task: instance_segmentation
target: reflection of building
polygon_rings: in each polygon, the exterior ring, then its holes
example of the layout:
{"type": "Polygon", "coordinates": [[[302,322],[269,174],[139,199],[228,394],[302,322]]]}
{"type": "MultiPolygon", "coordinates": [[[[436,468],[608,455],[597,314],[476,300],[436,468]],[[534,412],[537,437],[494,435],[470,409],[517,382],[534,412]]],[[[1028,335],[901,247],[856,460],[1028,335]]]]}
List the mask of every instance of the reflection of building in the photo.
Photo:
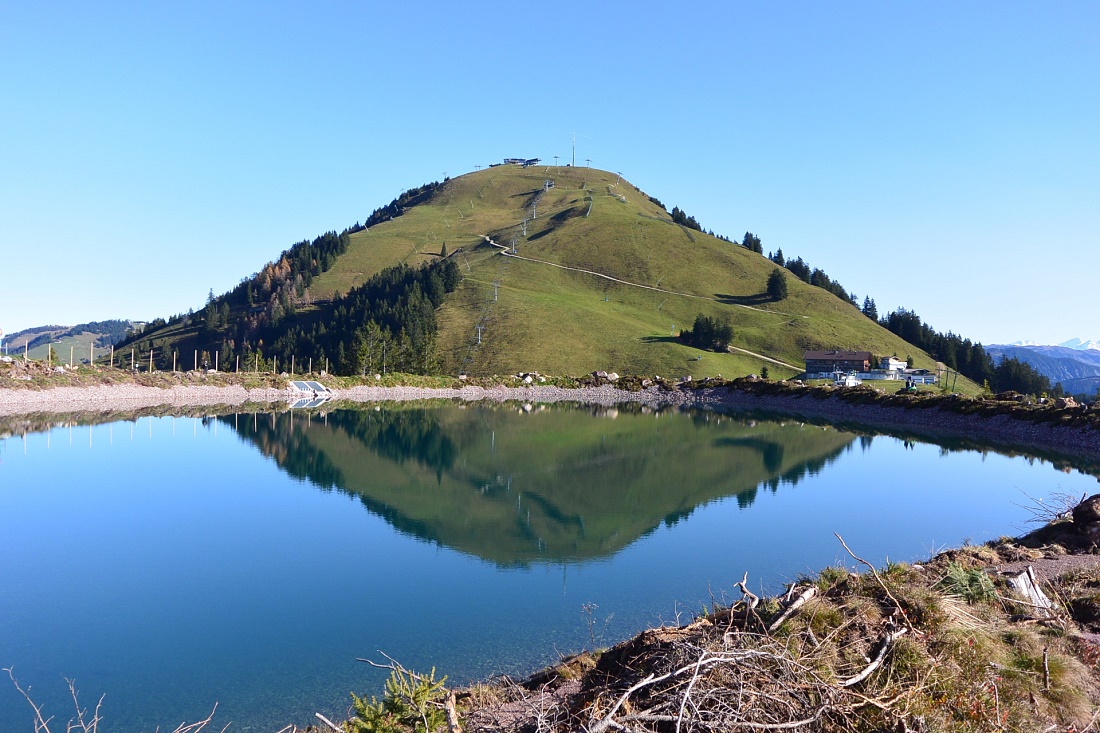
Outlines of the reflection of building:
{"type": "Polygon", "coordinates": [[[804,353],[806,377],[811,378],[832,377],[836,371],[848,372],[869,372],[873,355],[868,351],[833,351],[808,351],[804,353]]]}

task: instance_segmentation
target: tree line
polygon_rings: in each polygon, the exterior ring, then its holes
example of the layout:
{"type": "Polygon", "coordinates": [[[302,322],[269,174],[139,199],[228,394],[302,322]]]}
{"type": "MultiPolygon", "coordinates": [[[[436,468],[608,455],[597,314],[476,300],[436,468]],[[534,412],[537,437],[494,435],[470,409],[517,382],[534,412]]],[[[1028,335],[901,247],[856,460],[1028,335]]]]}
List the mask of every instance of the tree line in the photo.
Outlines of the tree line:
{"type": "Polygon", "coordinates": [[[1034,369],[1031,365],[1013,358],[1007,358],[996,363],[982,345],[951,332],[945,334],[938,332],[924,321],[913,311],[902,308],[890,313],[878,323],[901,338],[926,352],[934,358],[980,385],[984,385],[997,392],[1014,391],[1026,394],[1046,394],[1057,397],[1064,394],[1061,385],[1052,386],[1049,379],[1034,369]]]}
{"type": "Polygon", "coordinates": [[[364,225],[357,223],[339,233],[333,231],[294,244],[257,273],[243,279],[231,290],[217,297],[211,289],[205,305],[199,312],[190,311],[150,322],[141,333],[128,335],[118,346],[133,346],[140,352],[152,349],[157,367],[171,368],[181,356],[190,367],[193,349],[202,365],[226,367],[238,356],[245,367],[272,368],[276,359],[287,365],[292,354],[303,360],[313,358],[319,366],[327,362],[334,372],[352,374],[362,370],[361,360],[373,366],[376,351],[380,369],[384,357],[387,369],[430,370],[431,343],[436,332],[433,310],[441,304],[443,295],[453,290],[459,277],[457,266],[447,258],[423,268],[390,268],[343,296],[338,293],[329,301],[316,301],[309,290],[315,277],[329,270],[348,248],[351,234],[402,215],[411,207],[430,200],[442,184],[434,181],[405,191],[387,205],[374,210],[364,225]],[[318,306],[319,310],[303,325],[296,317],[304,306],[318,306]],[[363,301],[370,298],[379,299],[368,307],[363,301]],[[365,351],[356,339],[357,334],[366,345],[365,351]]]}

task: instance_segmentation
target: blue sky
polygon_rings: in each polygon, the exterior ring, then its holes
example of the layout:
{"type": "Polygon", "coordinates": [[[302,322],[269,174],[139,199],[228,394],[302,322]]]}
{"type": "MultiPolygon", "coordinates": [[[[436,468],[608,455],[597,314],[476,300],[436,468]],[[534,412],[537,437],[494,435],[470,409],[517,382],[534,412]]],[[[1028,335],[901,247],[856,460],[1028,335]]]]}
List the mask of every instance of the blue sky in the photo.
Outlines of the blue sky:
{"type": "Polygon", "coordinates": [[[803,257],[851,290],[874,298],[881,312],[905,305],[934,325],[986,343],[1100,338],[1095,284],[1100,270],[1100,3],[694,3],[681,8],[665,3],[392,3],[373,8],[361,3],[37,3],[0,5],[0,327],[8,333],[34,325],[114,318],[147,319],[202,307],[208,290],[225,291],[296,241],[360,221],[403,189],[515,155],[566,159],[576,132],[578,162],[617,171],[671,208],[679,205],[708,228],[736,239],[751,229],[769,249],[803,257]]]}

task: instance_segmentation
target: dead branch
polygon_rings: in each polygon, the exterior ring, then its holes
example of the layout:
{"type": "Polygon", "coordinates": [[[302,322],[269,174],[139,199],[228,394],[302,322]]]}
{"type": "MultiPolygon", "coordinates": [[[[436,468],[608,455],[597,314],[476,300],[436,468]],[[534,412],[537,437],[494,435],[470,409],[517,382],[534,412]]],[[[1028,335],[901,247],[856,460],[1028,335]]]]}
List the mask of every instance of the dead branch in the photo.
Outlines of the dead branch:
{"type": "Polygon", "coordinates": [[[834,532],[834,536],[836,536],[844,548],[851,556],[855,560],[869,568],[873,576],[886,595],[893,603],[895,607],[900,613],[908,627],[916,631],[898,600],[893,595],[877,572],[876,568],[872,564],[856,555],[847,545],[843,539],[839,534],[834,532]]]}
{"type": "Polygon", "coordinates": [[[13,668],[5,668],[2,670],[7,672],[13,684],[17,690],[27,701],[31,706],[35,713],[34,724],[35,733],[51,733],[48,724],[53,719],[53,715],[48,719],[43,717],[41,709],[31,698],[28,691],[22,688],[14,676],[13,668]]]}
{"type": "MultiPolygon", "coordinates": [[[[210,713],[204,720],[190,724],[182,723],[171,733],[197,733],[207,726],[212,720],[217,708],[218,704],[216,701],[210,713]]],[[[223,733],[228,726],[228,723],[222,730],[223,733]]]]}
{"type": "Polygon", "coordinates": [[[857,675],[839,683],[843,687],[848,687],[856,684],[867,678],[881,665],[885,658],[887,653],[897,638],[905,634],[909,630],[906,628],[895,629],[889,629],[883,638],[878,652],[867,667],[857,675]]]}
{"type": "Polygon", "coordinates": [[[105,695],[101,695],[92,717],[91,721],[85,721],[85,716],[87,712],[86,708],[82,709],[80,705],[74,679],[65,678],[76,712],[75,725],[72,719],[67,725],[67,733],[71,733],[78,728],[84,733],[96,733],[98,728],[98,724],[101,720],[100,712],[105,695]]]}
{"type": "Polygon", "coordinates": [[[318,712],[314,714],[316,718],[317,718],[330,728],[337,733],[344,733],[344,729],[338,726],[333,722],[323,715],[318,712]]]}
{"type": "MultiPolygon", "coordinates": [[[[587,728],[588,733],[601,733],[610,728],[621,730],[625,727],[613,718],[633,694],[646,687],[692,672],[693,676],[681,700],[680,715],[668,717],[669,721],[682,721],[691,689],[703,668],[725,663],[742,663],[754,659],[781,660],[780,656],[770,652],[755,650],[744,650],[732,653],[712,654],[704,650],[694,662],[660,675],[651,674],[627,689],[604,716],[598,720],[593,720],[587,728]]],[[[825,710],[826,706],[819,706],[815,716],[809,719],[784,723],[751,723],[747,721],[737,720],[735,725],[764,730],[779,730],[799,727],[814,722],[825,710]]],[[[788,659],[782,661],[793,667],[808,671],[795,661],[788,659]]],[[[654,709],[642,712],[652,714],[654,709]]],[[[757,696],[767,696],[758,691],[757,696]]]]}
{"type": "MultiPolygon", "coordinates": [[[[773,633],[778,628],[804,605],[816,595],[816,586],[811,585],[807,588],[770,623],[767,628],[767,633],[773,633]]],[[[790,598],[791,592],[788,592],[788,599],[790,598]]]]}
{"type": "Polygon", "coordinates": [[[747,589],[747,578],[748,574],[746,570],[744,574],[743,579],[737,583],[737,587],[742,591],[743,598],[747,599],[747,607],[750,611],[756,608],[760,601],[760,598],[747,589]]]}

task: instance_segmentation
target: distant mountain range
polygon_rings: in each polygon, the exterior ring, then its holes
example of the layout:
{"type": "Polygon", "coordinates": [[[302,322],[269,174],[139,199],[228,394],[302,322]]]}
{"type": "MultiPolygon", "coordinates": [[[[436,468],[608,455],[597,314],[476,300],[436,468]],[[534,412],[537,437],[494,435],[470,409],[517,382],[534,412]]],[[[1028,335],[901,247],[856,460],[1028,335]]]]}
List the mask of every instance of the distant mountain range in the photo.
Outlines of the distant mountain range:
{"type": "Polygon", "coordinates": [[[1060,383],[1067,393],[1093,397],[1100,388],[1100,342],[1075,338],[1058,345],[1043,345],[1026,342],[1017,342],[1013,344],[987,346],[986,350],[996,362],[1004,358],[1015,358],[1030,365],[1054,383],[1060,383]]]}
{"type": "Polygon", "coordinates": [[[1060,347],[1075,350],[1100,350],[1100,341],[1092,340],[1083,340],[1079,338],[1074,338],[1056,345],[1041,344],[1037,342],[1029,341],[1020,341],[1014,342],[1007,346],[1020,347],[1060,347]]]}

